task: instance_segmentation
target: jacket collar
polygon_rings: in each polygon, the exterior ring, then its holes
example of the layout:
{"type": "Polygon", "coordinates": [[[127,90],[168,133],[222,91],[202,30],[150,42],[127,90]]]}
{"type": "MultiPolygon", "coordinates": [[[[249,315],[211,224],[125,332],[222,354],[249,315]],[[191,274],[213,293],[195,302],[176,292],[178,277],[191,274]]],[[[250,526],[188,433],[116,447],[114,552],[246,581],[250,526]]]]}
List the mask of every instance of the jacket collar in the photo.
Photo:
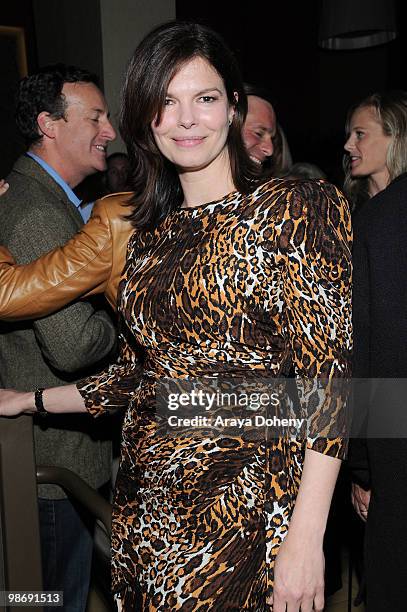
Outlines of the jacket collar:
{"type": "Polygon", "coordinates": [[[13,171],[29,177],[38,182],[48,189],[59,199],[64,202],[70,202],[68,197],[60,185],[58,185],[52,177],[32,158],[26,155],[23,155],[18,158],[13,167],[13,171]]]}
{"type": "Polygon", "coordinates": [[[80,212],[76,206],[72,203],[67,195],[60,185],[32,158],[26,155],[23,155],[18,158],[13,167],[12,171],[30,178],[40,184],[45,188],[52,193],[53,197],[58,199],[66,208],[68,213],[78,226],[79,229],[83,224],[83,219],[80,212]]]}

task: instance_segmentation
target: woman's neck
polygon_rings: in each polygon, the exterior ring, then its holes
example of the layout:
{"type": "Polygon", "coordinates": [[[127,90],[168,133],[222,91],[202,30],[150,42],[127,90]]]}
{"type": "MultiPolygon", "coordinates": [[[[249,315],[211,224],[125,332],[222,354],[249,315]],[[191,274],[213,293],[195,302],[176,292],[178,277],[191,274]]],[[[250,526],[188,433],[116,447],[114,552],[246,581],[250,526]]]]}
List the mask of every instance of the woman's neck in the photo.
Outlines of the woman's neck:
{"type": "Polygon", "coordinates": [[[219,199],[236,189],[232,177],[228,153],[226,152],[220,155],[210,164],[204,168],[192,171],[184,170],[180,171],[179,176],[184,196],[183,208],[192,207],[208,202],[214,201],[219,199]]]}
{"type": "Polygon", "coordinates": [[[378,193],[384,190],[388,185],[390,181],[390,176],[388,170],[386,170],[374,175],[370,175],[368,178],[368,188],[369,196],[372,197],[378,193]]]}

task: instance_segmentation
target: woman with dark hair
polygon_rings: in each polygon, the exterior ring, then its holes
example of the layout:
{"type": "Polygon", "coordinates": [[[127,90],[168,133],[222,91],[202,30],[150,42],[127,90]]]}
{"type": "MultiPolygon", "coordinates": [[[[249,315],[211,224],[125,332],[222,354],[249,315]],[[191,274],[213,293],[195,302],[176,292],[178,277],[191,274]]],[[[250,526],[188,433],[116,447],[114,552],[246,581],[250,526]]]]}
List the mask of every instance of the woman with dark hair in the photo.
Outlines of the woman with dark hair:
{"type": "MultiPolygon", "coordinates": [[[[117,288],[117,269],[130,224],[118,214],[126,209],[134,229],[127,246],[127,258],[118,291],[120,358],[106,371],[70,386],[27,393],[0,391],[0,414],[88,412],[96,416],[116,407],[125,409],[120,470],[117,478],[113,517],[113,589],[123,610],[224,610],[303,610],[323,610],[323,536],[332,493],[344,448],[334,419],[338,416],[338,400],[326,394],[321,415],[316,409],[310,418],[309,431],[296,437],[291,430],[277,437],[268,430],[255,436],[200,429],[168,435],[155,408],[161,380],[169,378],[178,383],[195,379],[235,381],[244,377],[254,381],[287,376],[293,371],[298,379],[321,377],[330,389],[330,380],[349,376],[350,326],[350,225],[346,199],[328,183],[260,182],[256,166],[247,156],[240,134],[246,111],[246,99],[235,60],[219,36],[207,28],[188,22],[176,22],[158,27],[141,42],[130,63],[124,88],[121,127],[132,165],[133,195],[109,197],[101,201],[114,203],[117,218],[99,216],[92,226],[107,224],[111,232],[109,254],[85,232],[77,240],[88,264],[99,258],[105,273],[86,281],[86,290],[107,291],[112,302],[117,288]]],[[[42,259],[30,271],[48,295],[58,296],[60,274],[75,285],[76,272],[84,280],[80,252],[68,264],[63,249],[42,259]],[[42,283],[49,274],[52,284],[42,283]]]]}

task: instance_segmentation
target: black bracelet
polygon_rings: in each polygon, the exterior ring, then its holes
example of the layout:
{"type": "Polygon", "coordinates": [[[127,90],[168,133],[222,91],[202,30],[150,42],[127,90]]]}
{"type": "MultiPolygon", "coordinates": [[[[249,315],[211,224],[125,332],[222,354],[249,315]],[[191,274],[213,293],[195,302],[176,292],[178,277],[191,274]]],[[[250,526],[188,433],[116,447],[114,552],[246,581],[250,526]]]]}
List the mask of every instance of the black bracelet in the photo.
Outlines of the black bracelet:
{"type": "Polygon", "coordinates": [[[45,417],[48,413],[44,406],[43,401],[43,394],[44,388],[37,388],[35,391],[35,406],[37,410],[37,413],[45,417]]]}

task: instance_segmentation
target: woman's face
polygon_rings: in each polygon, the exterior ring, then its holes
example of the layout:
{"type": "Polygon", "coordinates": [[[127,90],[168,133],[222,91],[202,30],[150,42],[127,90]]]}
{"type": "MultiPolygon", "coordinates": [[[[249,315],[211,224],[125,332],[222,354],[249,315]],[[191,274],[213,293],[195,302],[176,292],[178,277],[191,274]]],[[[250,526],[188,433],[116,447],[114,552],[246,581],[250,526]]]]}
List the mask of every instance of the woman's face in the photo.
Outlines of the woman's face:
{"type": "Polygon", "coordinates": [[[351,118],[350,125],[349,136],[344,147],[349,155],[351,172],[352,177],[366,177],[376,179],[386,177],[385,183],[388,183],[389,173],[386,162],[388,148],[392,138],[384,133],[382,126],[373,107],[362,107],[356,109],[351,118]]]}
{"type": "Polygon", "coordinates": [[[212,66],[204,59],[197,57],[184,64],[170,82],[160,123],[152,122],[151,129],[160,152],[168,159],[175,164],[180,172],[196,171],[207,167],[227,152],[226,143],[230,123],[233,119],[234,109],[229,103],[223,80],[212,66]]]}

